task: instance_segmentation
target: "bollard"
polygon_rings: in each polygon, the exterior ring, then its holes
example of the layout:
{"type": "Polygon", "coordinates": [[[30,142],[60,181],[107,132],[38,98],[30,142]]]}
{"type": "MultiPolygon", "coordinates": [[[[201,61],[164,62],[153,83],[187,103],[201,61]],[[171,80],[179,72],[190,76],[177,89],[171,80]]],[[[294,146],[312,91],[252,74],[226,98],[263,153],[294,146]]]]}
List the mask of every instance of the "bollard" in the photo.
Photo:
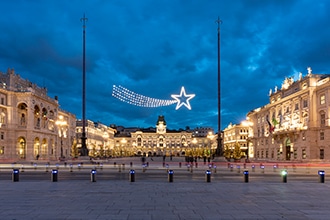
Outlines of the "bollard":
{"type": "Polygon", "coordinates": [[[205,173],[206,182],[211,182],[211,171],[209,170],[208,169],[205,173]]]}
{"type": "Polygon", "coordinates": [[[147,171],[146,170],[146,165],[144,164],[142,165],[143,169],[143,172],[147,171]]]}
{"type": "Polygon", "coordinates": [[[94,169],[92,169],[91,172],[91,182],[96,182],[96,175],[97,171],[94,169]]]}
{"type": "Polygon", "coordinates": [[[214,173],[218,172],[217,171],[217,166],[215,164],[213,168],[214,168],[214,173]]]}
{"type": "Polygon", "coordinates": [[[103,170],[103,163],[100,163],[100,170],[103,170]]]}
{"type": "Polygon", "coordinates": [[[70,172],[73,172],[73,166],[74,165],[70,164],[70,172]]]}
{"type": "Polygon", "coordinates": [[[243,173],[244,175],[244,182],[247,182],[245,183],[249,182],[249,173],[246,169],[243,173]]]}
{"type": "Polygon", "coordinates": [[[255,172],[255,165],[252,165],[252,172],[255,172]]]}
{"type": "Polygon", "coordinates": [[[288,175],[287,170],[282,170],[281,174],[282,176],[282,182],[286,183],[287,181],[287,173],[288,175]]]}
{"type": "Polygon", "coordinates": [[[114,162],[114,167],[116,167],[116,162],[114,162]]]}
{"type": "Polygon", "coordinates": [[[135,171],[132,169],[131,168],[129,175],[129,181],[131,182],[135,182],[135,171]]]}
{"type": "Polygon", "coordinates": [[[173,182],[173,174],[174,174],[173,170],[169,170],[168,173],[168,180],[169,182],[173,182]]]}
{"type": "Polygon", "coordinates": [[[230,165],[230,170],[232,173],[233,169],[233,165],[230,165]]]}
{"type": "Polygon", "coordinates": [[[319,181],[320,183],[324,183],[325,179],[325,171],[323,170],[319,170],[318,173],[319,177],[319,181]]]}
{"type": "Polygon", "coordinates": [[[45,172],[48,172],[49,165],[47,163],[45,167],[45,172]]]}
{"type": "Polygon", "coordinates": [[[79,162],[78,166],[78,170],[81,170],[81,164],[79,162]]]}
{"type": "Polygon", "coordinates": [[[37,168],[37,164],[35,163],[33,164],[35,171],[37,168]]]}
{"type": "Polygon", "coordinates": [[[260,168],[261,168],[261,172],[264,173],[265,166],[263,165],[261,165],[260,168]]]}
{"type": "Polygon", "coordinates": [[[21,172],[24,172],[24,165],[22,165],[21,168],[21,172]]]}
{"type": "Polygon", "coordinates": [[[58,170],[54,169],[53,169],[51,173],[51,181],[53,182],[57,182],[58,180],[58,170]]]}
{"type": "Polygon", "coordinates": [[[182,163],[180,161],[179,163],[179,168],[183,167],[182,166],[182,163]]]}
{"type": "Polygon", "coordinates": [[[19,180],[19,169],[13,169],[12,177],[12,181],[14,182],[18,182],[19,180]]]}
{"type": "Polygon", "coordinates": [[[237,173],[240,173],[240,165],[237,165],[237,173]]]}
{"type": "Polygon", "coordinates": [[[277,166],[275,165],[273,165],[273,171],[276,172],[277,166]]]}

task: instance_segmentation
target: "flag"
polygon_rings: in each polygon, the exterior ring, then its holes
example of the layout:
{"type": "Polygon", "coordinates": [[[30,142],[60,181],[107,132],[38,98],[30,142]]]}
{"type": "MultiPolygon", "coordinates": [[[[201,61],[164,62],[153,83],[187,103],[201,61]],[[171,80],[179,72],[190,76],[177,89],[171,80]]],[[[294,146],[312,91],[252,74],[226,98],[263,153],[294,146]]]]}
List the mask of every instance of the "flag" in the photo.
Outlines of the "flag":
{"type": "Polygon", "coordinates": [[[269,126],[269,132],[272,133],[274,132],[275,126],[272,125],[269,120],[267,116],[267,122],[269,126]]]}
{"type": "Polygon", "coordinates": [[[273,117],[272,122],[274,126],[274,127],[278,124],[280,123],[275,119],[277,118],[274,118],[273,117]]]}

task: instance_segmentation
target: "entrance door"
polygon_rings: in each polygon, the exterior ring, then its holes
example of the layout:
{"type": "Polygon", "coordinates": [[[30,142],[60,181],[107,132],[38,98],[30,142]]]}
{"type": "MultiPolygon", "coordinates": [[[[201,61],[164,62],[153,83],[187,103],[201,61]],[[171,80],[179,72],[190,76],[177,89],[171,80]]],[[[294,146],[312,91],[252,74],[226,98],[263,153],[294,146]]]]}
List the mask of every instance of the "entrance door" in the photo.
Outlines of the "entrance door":
{"type": "Polygon", "coordinates": [[[287,138],[285,142],[285,151],[286,149],[285,154],[285,158],[286,160],[290,160],[291,158],[291,142],[289,138],[287,138]]]}
{"type": "Polygon", "coordinates": [[[290,146],[286,146],[286,160],[290,160],[291,156],[290,149],[291,147],[290,146]]]}

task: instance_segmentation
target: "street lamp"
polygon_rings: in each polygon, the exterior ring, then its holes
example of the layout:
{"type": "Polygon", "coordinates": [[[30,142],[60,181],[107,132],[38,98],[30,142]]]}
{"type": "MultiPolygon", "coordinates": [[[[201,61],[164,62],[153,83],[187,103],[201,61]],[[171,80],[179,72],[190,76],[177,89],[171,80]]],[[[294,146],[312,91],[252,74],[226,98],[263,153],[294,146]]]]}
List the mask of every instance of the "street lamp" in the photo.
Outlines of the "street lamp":
{"type": "Polygon", "coordinates": [[[59,135],[61,139],[60,143],[61,145],[61,150],[60,148],[61,153],[60,156],[61,154],[60,158],[64,158],[63,153],[63,138],[64,134],[66,137],[66,132],[65,134],[64,129],[67,125],[67,122],[65,121],[63,116],[61,114],[56,122],[56,126],[57,125],[59,129],[57,130],[59,131],[58,135],[59,135]]]}
{"type": "Polygon", "coordinates": [[[215,136],[211,133],[213,132],[209,132],[207,136],[207,137],[209,140],[208,144],[209,142],[209,155],[211,158],[212,149],[211,151],[212,144],[211,143],[214,137],[215,136]]]}

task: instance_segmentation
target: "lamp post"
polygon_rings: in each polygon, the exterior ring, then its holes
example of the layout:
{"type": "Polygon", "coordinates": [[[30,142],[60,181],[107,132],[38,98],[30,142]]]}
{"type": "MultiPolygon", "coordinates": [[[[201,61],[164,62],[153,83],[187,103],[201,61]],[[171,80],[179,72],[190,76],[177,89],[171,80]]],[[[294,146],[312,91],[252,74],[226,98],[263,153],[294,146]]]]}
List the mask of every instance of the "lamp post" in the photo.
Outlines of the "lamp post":
{"type": "Polygon", "coordinates": [[[211,159],[212,149],[212,144],[211,143],[214,137],[215,136],[211,133],[213,132],[209,132],[207,136],[207,137],[209,141],[208,140],[209,150],[209,156],[211,159]]]}
{"type": "Polygon", "coordinates": [[[63,136],[65,135],[64,131],[64,127],[68,126],[67,125],[67,122],[65,121],[63,116],[61,114],[56,122],[56,126],[57,125],[59,129],[57,130],[59,131],[58,135],[59,135],[61,139],[60,142],[61,146],[60,151],[60,158],[61,158],[65,157],[63,155],[63,136]]]}

